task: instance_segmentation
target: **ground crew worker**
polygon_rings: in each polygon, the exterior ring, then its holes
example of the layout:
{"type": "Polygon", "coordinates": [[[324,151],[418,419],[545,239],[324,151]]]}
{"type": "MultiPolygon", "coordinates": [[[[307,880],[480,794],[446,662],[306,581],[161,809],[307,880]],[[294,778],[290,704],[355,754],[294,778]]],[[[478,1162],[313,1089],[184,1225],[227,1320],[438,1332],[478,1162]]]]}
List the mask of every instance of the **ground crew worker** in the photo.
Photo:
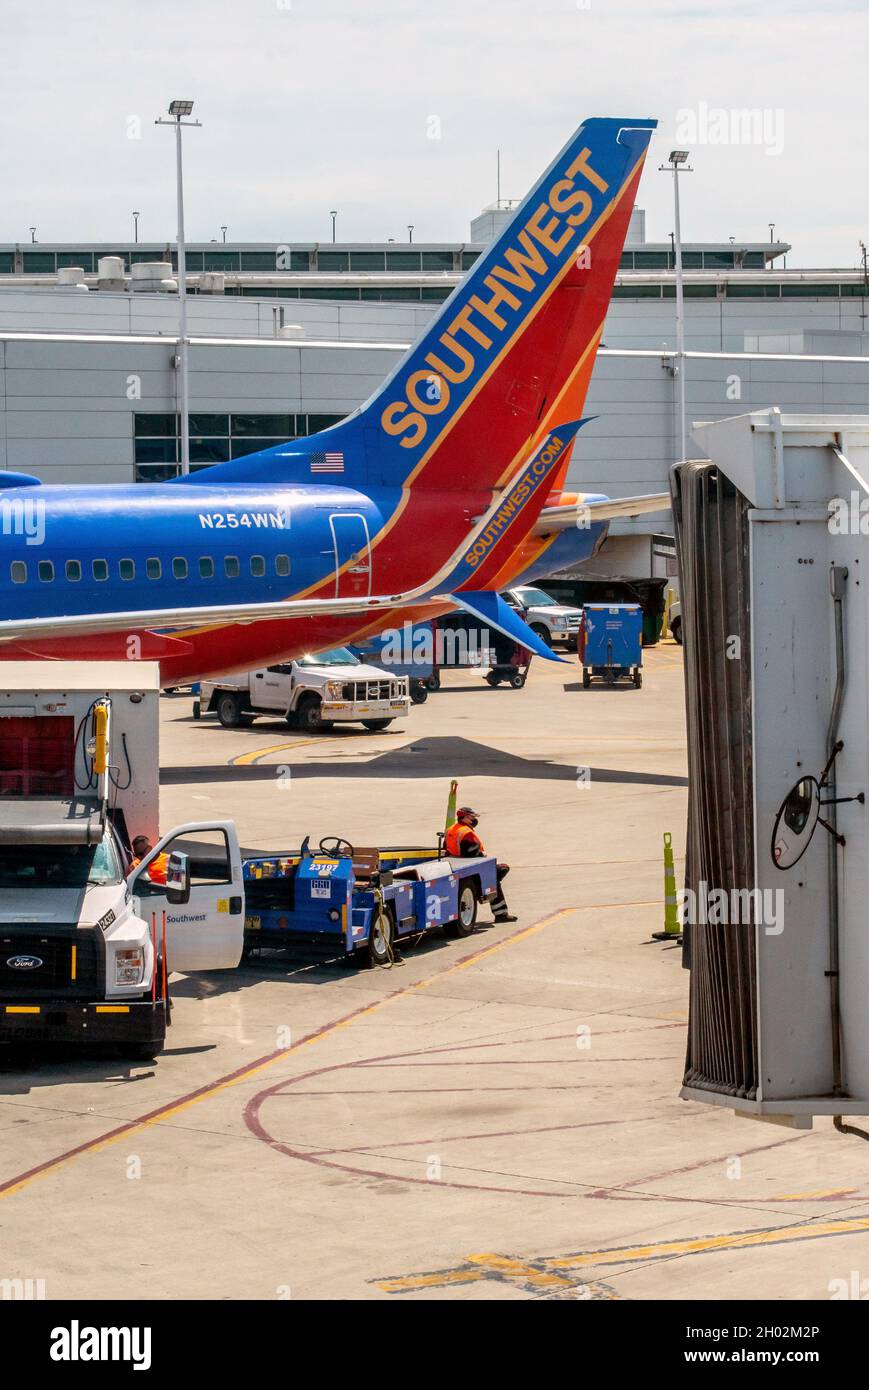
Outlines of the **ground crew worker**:
{"type": "MultiPolygon", "coordinates": [[[[145,876],[151,883],[159,885],[166,885],[166,880],[169,855],[162,853],[156,856],[148,866],[145,876]]],[[[153,847],[147,836],[141,835],[134,838],[132,843],[133,855],[132,867],[136,868],[151,852],[153,847]]]]}
{"type": "MultiPolygon", "coordinates": [[[[485,848],[476,831],[479,819],[477,814],[471,807],[460,807],[456,813],[456,820],[447,830],[445,840],[446,856],[459,858],[468,857],[479,857],[485,855],[485,848]]],[[[498,862],[497,870],[498,894],[491,903],[494,919],[499,922],[514,922],[518,920],[515,915],[510,914],[501,885],[503,879],[509,872],[509,866],[498,862]]]]}

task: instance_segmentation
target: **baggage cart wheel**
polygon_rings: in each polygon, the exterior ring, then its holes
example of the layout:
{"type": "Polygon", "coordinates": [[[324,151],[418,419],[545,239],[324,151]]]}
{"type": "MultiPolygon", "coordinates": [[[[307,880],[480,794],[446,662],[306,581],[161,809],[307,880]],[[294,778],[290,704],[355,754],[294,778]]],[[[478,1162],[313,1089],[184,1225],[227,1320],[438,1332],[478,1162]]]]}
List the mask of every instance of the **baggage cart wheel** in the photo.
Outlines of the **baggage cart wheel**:
{"type": "Polygon", "coordinates": [[[447,935],[451,937],[467,937],[473,933],[477,917],[477,896],[472,882],[467,882],[461,886],[458,902],[457,916],[454,922],[446,924],[445,929],[447,935]]]}
{"type": "Polygon", "coordinates": [[[383,966],[389,964],[392,958],[393,925],[391,916],[388,910],[378,904],[373,911],[369,931],[368,953],[370,964],[374,966],[383,966]]]}
{"type": "Polygon", "coordinates": [[[582,678],[583,688],[586,689],[590,688],[591,680],[590,673],[587,668],[583,668],[582,678]]]}
{"type": "Polygon", "coordinates": [[[499,685],[500,681],[500,677],[493,672],[489,672],[485,677],[486,682],[493,688],[499,685]]]}
{"type": "Polygon", "coordinates": [[[426,680],[425,685],[429,691],[436,691],[440,689],[441,683],[439,673],[435,672],[426,680]]]}
{"type": "Polygon", "coordinates": [[[642,671],[638,668],[634,671],[633,679],[634,683],[637,688],[642,687],[642,671]]]}

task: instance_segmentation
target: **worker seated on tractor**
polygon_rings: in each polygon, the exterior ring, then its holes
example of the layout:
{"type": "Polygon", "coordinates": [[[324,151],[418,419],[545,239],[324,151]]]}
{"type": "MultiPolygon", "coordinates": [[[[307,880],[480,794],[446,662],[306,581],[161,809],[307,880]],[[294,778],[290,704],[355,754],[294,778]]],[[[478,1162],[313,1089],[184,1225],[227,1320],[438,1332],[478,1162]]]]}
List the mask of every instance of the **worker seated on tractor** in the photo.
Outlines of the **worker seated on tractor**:
{"type": "MultiPolygon", "coordinates": [[[[448,827],[445,839],[445,848],[447,856],[456,858],[484,856],[486,852],[483,843],[475,831],[479,821],[477,813],[469,807],[460,807],[456,813],[456,821],[448,827]]],[[[503,880],[509,872],[509,866],[499,862],[497,868],[498,895],[491,903],[494,919],[498,922],[514,922],[518,920],[515,915],[510,914],[501,885],[503,880]]]]}
{"type": "MultiPolygon", "coordinates": [[[[161,853],[149,864],[144,876],[151,883],[157,885],[166,885],[167,878],[168,854],[161,853]]],[[[132,845],[133,853],[132,868],[136,868],[151,852],[153,847],[147,836],[141,835],[134,838],[132,845]]]]}

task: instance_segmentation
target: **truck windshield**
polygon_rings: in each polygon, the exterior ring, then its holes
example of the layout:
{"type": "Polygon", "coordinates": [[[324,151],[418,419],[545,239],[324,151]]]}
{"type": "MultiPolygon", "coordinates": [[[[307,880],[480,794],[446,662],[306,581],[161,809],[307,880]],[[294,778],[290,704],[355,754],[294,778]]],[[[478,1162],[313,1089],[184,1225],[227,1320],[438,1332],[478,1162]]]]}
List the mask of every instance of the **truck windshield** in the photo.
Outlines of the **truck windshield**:
{"type": "Polygon", "coordinates": [[[107,837],[98,846],[0,846],[0,888],[33,887],[83,888],[91,886],[102,886],[120,883],[122,879],[121,870],[116,850],[111,838],[107,837]]]}
{"type": "Polygon", "coordinates": [[[548,594],[541,590],[536,588],[521,588],[516,591],[517,595],[524,606],[529,607],[552,606],[556,605],[557,601],[548,594]]]}
{"type": "Polygon", "coordinates": [[[358,659],[347,647],[341,647],[334,649],[328,650],[315,654],[308,654],[298,659],[297,664],[302,667],[310,667],[328,665],[341,665],[354,666],[360,664],[358,659]]]}

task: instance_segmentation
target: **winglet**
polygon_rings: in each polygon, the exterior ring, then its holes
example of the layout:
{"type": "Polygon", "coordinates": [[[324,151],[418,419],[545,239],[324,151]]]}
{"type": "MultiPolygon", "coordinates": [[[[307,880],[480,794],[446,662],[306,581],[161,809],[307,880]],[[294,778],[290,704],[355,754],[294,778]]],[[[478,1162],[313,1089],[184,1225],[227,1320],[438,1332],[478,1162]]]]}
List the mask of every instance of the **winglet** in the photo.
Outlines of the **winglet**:
{"type": "Polygon", "coordinates": [[[552,661],[562,662],[563,658],[559,657],[497,593],[490,591],[471,592],[463,591],[450,596],[457,605],[535,654],[552,661]]]}

